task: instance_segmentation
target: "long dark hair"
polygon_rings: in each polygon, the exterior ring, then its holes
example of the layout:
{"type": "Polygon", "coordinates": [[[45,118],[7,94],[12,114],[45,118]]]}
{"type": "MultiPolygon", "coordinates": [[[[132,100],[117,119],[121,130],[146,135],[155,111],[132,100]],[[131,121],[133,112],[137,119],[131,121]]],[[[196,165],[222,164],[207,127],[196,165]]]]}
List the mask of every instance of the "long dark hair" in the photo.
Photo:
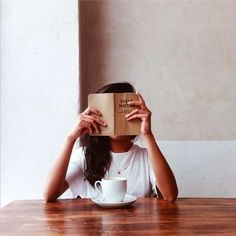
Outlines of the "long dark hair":
{"type": "MultiPolygon", "coordinates": [[[[106,136],[90,136],[88,133],[80,138],[80,145],[83,147],[85,156],[85,173],[84,171],[85,179],[93,186],[96,180],[100,180],[104,177],[106,172],[109,168],[111,163],[110,148],[110,137],[106,136]]],[[[134,87],[130,83],[126,82],[115,83],[109,84],[103,87],[96,92],[98,93],[112,93],[135,92],[134,87]]]]}

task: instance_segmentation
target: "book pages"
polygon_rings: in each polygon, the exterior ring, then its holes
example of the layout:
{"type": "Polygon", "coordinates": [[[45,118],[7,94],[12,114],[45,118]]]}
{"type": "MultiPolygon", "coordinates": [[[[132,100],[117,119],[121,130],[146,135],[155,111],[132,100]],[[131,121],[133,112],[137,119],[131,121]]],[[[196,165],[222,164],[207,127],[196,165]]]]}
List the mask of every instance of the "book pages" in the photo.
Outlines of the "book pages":
{"type": "Polygon", "coordinates": [[[114,94],[112,93],[105,93],[101,94],[90,94],[88,97],[88,105],[99,110],[102,114],[102,116],[100,118],[104,120],[107,124],[107,126],[105,127],[100,126],[101,130],[101,133],[99,134],[92,134],[95,135],[114,135],[114,126],[115,128],[114,119],[114,94]]]}

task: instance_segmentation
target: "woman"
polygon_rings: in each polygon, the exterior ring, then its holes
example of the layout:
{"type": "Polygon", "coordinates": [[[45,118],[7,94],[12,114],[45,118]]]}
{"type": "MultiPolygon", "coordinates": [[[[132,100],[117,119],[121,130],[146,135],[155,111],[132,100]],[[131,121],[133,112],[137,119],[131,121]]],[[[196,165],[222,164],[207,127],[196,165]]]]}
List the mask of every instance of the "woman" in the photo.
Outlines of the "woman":
{"type": "MultiPolygon", "coordinates": [[[[79,115],[74,128],[68,135],[63,148],[59,156],[56,160],[52,168],[45,188],[44,197],[47,202],[54,201],[70,187],[74,197],[93,197],[96,193],[94,186],[95,180],[100,180],[105,176],[122,176],[127,178],[128,182],[127,194],[134,195],[138,197],[149,197],[154,194],[161,198],[172,202],[177,198],[178,192],[177,185],[173,174],[165,158],[158,147],[151,129],[151,113],[148,109],[141,95],[137,93],[139,97],[139,101],[130,101],[129,104],[137,108],[124,117],[129,121],[136,119],[141,119],[141,124],[140,133],[146,144],[146,148],[141,148],[133,143],[134,136],[90,136],[89,134],[94,132],[99,133],[102,126],[106,127],[106,121],[102,120],[100,112],[93,107],[89,107],[79,115]],[[81,148],[73,149],[75,142],[79,139],[81,148]]],[[[96,93],[113,93],[136,92],[130,83],[113,83],[103,87],[96,93]]]]}

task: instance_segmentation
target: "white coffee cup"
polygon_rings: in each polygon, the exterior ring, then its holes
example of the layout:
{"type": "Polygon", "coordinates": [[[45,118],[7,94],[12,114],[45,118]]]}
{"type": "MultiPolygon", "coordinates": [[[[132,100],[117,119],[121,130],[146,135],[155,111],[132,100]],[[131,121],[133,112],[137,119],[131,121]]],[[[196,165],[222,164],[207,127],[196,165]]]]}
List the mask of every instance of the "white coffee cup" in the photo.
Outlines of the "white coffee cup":
{"type": "Polygon", "coordinates": [[[122,177],[105,177],[100,181],[96,181],[95,183],[95,187],[98,192],[104,197],[106,201],[113,202],[119,202],[123,201],[124,198],[127,190],[127,179],[122,177]],[[100,190],[97,185],[101,185],[102,191],[102,193],[100,190]]]}

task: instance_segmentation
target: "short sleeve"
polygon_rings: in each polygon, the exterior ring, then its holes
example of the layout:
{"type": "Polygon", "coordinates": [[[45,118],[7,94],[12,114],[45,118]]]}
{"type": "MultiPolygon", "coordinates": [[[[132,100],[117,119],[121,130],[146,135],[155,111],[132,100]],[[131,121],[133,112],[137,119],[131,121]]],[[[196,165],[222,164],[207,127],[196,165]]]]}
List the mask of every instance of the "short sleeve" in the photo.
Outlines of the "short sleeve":
{"type": "Polygon", "coordinates": [[[83,148],[81,147],[79,148],[75,148],[72,152],[70,161],[67,172],[66,177],[66,182],[67,182],[72,193],[74,198],[83,195],[85,189],[84,172],[84,163],[85,159],[84,157],[83,148]]]}

